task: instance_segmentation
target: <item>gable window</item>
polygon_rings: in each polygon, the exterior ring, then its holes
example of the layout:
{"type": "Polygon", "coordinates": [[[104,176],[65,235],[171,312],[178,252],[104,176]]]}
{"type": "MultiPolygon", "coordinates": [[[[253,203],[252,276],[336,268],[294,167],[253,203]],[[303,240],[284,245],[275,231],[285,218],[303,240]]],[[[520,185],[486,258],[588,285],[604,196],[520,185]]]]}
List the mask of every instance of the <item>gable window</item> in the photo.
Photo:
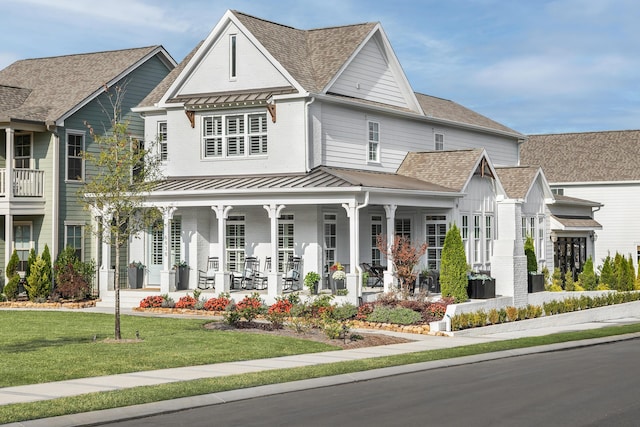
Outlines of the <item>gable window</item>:
{"type": "Polygon", "coordinates": [[[75,250],[75,254],[77,259],[83,261],[83,224],[69,224],[65,223],[65,247],[71,247],[75,250]]]}
{"type": "Polygon", "coordinates": [[[67,132],[67,154],[66,165],[67,169],[66,174],[66,179],[69,181],[83,181],[83,164],[82,153],[84,150],[84,133],[76,132],[67,132]]]}
{"type": "Polygon", "coordinates": [[[444,134],[442,133],[435,133],[434,136],[434,147],[436,151],[443,151],[444,149],[444,134]]]}
{"type": "Polygon", "coordinates": [[[165,162],[168,158],[167,134],[167,122],[158,122],[158,139],[160,151],[160,160],[165,162]]]}
{"type": "Polygon", "coordinates": [[[266,113],[250,113],[221,116],[203,116],[203,158],[209,158],[238,157],[256,155],[267,155],[268,147],[267,120],[266,113]]]}
{"type": "Polygon", "coordinates": [[[230,79],[235,79],[237,76],[237,35],[232,34],[229,41],[230,43],[230,58],[229,56],[230,64],[230,79]]]}
{"type": "Polygon", "coordinates": [[[378,122],[369,121],[368,124],[368,158],[367,158],[369,162],[379,162],[380,138],[380,128],[378,122]]]}
{"type": "Polygon", "coordinates": [[[24,134],[16,134],[14,141],[14,164],[16,169],[29,169],[31,162],[31,135],[29,132],[24,134]]]}

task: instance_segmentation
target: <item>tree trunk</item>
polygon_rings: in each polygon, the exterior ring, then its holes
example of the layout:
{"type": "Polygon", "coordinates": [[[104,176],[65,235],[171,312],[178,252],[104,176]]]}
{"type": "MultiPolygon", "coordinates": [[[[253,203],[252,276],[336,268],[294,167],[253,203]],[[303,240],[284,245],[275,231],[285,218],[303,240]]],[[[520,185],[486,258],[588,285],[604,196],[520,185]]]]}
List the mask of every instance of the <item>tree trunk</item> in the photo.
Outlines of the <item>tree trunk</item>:
{"type": "Polygon", "coordinates": [[[120,317],[120,287],[119,283],[120,261],[120,255],[119,234],[120,233],[116,232],[115,245],[115,268],[114,277],[115,281],[114,285],[115,295],[115,317],[114,340],[121,340],[120,317]]]}

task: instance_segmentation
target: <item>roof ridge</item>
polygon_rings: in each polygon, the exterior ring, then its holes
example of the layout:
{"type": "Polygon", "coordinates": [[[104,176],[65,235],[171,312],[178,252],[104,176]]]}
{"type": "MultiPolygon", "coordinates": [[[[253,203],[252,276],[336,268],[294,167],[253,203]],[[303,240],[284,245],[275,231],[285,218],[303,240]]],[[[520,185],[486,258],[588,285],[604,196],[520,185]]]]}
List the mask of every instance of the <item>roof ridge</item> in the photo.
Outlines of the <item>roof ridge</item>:
{"type": "Polygon", "coordinates": [[[236,10],[231,10],[232,13],[245,16],[246,17],[258,20],[267,23],[291,29],[302,31],[305,31],[294,27],[269,20],[255,16],[236,10]]]}
{"type": "Polygon", "coordinates": [[[161,45],[152,45],[148,46],[131,48],[128,48],[109,50],[90,52],[71,54],[67,54],[59,55],[44,57],[32,58],[28,58],[16,61],[15,63],[22,62],[42,60],[51,59],[63,58],[84,56],[100,54],[111,53],[140,50],[156,48],[161,47],[161,45]]]}
{"type": "Polygon", "coordinates": [[[640,129],[624,129],[620,130],[609,130],[595,131],[573,132],[560,132],[554,133],[534,134],[530,134],[526,136],[552,136],[573,135],[577,135],[598,134],[613,133],[636,132],[640,132],[640,129]]]}

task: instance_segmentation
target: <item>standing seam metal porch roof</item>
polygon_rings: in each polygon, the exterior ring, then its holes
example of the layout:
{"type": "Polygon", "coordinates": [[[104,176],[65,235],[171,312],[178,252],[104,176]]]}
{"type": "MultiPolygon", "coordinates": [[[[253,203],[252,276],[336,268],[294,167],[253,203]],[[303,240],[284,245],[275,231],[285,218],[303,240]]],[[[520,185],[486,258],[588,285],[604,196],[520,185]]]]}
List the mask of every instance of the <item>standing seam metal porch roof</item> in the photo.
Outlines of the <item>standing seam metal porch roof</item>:
{"type": "Polygon", "coordinates": [[[291,174],[240,176],[170,178],[159,183],[154,192],[194,191],[248,190],[308,189],[366,187],[375,188],[450,193],[455,194],[456,190],[415,178],[392,173],[373,172],[357,170],[320,167],[305,174],[291,174]]]}

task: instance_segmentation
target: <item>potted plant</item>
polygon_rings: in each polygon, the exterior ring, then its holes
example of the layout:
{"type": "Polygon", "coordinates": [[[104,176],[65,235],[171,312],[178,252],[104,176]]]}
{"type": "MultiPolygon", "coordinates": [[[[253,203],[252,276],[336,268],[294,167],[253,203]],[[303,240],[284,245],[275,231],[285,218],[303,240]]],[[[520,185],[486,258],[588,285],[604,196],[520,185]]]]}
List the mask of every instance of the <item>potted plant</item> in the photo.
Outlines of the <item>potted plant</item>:
{"type": "Polygon", "coordinates": [[[318,294],[318,284],[321,278],[321,277],[318,273],[311,271],[305,275],[304,282],[304,284],[309,290],[311,294],[318,294]]]}
{"type": "Polygon", "coordinates": [[[531,293],[544,291],[544,275],[537,272],[537,259],[535,253],[535,249],[532,237],[528,234],[524,246],[525,255],[527,259],[528,285],[528,292],[531,293]]]}
{"type": "Polygon", "coordinates": [[[189,267],[185,260],[175,263],[174,268],[177,272],[177,283],[176,290],[185,290],[189,288],[189,267]]]}
{"type": "Polygon", "coordinates": [[[472,272],[468,274],[467,294],[470,299],[482,299],[495,298],[495,279],[487,275],[476,272],[472,272]]]}
{"type": "Polygon", "coordinates": [[[129,263],[128,271],[128,275],[129,287],[132,289],[142,288],[143,281],[144,277],[144,270],[145,266],[139,261],[133,261],[129,263]]]}
{"type": "Polygon", "coordinates": [[[345,288],[344,282],[346,278],[346,274],[344,270],[344,266],[341,263],[337,262],[331,266],[330,270],[332,271],[331,277],[333,282],[332,290],[335,292],[338,288],[345,288]],[[338,282],[342,283],[338,286],[338,282]]]}

